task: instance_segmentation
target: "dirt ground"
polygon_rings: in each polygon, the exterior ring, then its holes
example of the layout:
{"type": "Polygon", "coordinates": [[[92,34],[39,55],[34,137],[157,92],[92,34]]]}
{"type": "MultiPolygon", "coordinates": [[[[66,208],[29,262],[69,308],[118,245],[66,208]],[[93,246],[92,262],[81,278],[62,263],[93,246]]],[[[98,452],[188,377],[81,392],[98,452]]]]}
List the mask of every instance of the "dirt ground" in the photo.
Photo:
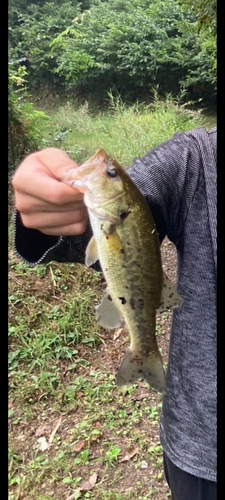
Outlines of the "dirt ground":
{"type": "MultiPolygon", "coordinates": [[[[109,425],[104,427],[104,411],[109,408],[111,404],[104,408],[104,402],[101,403],[102,408],[97,410],[99,415],[102,411],[102,421],[98,418],[94,425],[99,432],[100,439],[93,438],[90,452],[91,462],[87,465],[79,465],[79,474],[84,478],[83,487],[75,497],[66,492],[66,485],[60,484],[59,480],[45,479],[44,471],[42,471],[43,476],[40,480],[40,492],[37,493],[37,486],[34,481],[34,490],[30,486],[23,491],[22,486],[18,488],[12,487],[10,491],[10,500],[66,500],[80,498],[88,498],[116,500],[130,499],[145,500],[153,498],[155,500],[167,500],[171,495],[163,476],[162,453],[160,449],[159,436],[158,416],[151,421],[146,417],[149,408],[158,408],[162,397],[152,391],[150,396],[145,383],[140,383],[131,398],[129,392],[123,392],[123,400],[118,395],[118,401],[112,401],[112,411],[123,413],[125,408],[127,421],[121,420],[125,435],[124,442],[121,438],[121,433],[113,436],[113,446],[120,446],[121,452],[117,466],[108,466],[107,473],[102,457],[104,450],[104,444],[112,442],[112,431],[109,425]],[[140,414],[133,423],[133,431],[126,437],[126,424],[132,425],[133,414],[140,414]],[[135,446],[133,436],[138,437],[139,441],[144,443],[142,448],[135,446]],[[152,449],[152,462],[146,459],[147,449],[152,449]],[[97,485],[106,483],[103,489],[99,489],[97,485]],[[140,467],[134,464],[138,456],[140,467]],[[91,479],[95,485],[90,485],[91,479]]],[[[15,448],[16,457],[22,457],[27,474],[31,474],[29,467],[31,449],[35,447],[39,438],[49,439],[59,422],[59,414],[52,409],[50,401],[41,415],[37,413],[28,426],[21,421],[19,426],[9,428],[9,444],[15,448]]],[[[106,332],[102,333],[102,341],[91,361],[91,369],[97,372],[99,366],[103,366],[106,373],[113,374],[125,349],[127,342],[127,336],[121,329],[112,336],[106,332]]],[[[61,443],[69,443],[71,429],[85,418],[86,406],[81,390],[79,405],[64,413],[62,404],[60,425],[57,429],[57,437],[61,443]]],[[[175,284],[176,274],[176,255],[173,245],[166,239],[162,246],[163,267],[171,281],[175,284]]],[[[158,314],[157,323],[163,333],[159,335],[157,342],[162,351],[163,360],[167,362],[171,319],[171,315],[158,314]]],[[[60,367],[62,379],[69,384],[71,375],[63,362],[60,367]]],[[[84,359],[89,359],[91,350],[84,346],[80,347],[80,356],[84,359]]],[[[56,449],[50,448],[47,452],[47,460],[54,460],[56,449]]],[[[82,448],[82,441],[78,441],[75,446],[78,453],[82,448]]],[[[22,407],[17,409],[17,415],[21,419],[22,407]]],[[[85,371],[83,367],[81,373],[85,378],[85,371]]],[[[15,402],[10,402],[12,409],[15,402]]],[[[40,281],[40,288],[44,283],[40,281]]]]}

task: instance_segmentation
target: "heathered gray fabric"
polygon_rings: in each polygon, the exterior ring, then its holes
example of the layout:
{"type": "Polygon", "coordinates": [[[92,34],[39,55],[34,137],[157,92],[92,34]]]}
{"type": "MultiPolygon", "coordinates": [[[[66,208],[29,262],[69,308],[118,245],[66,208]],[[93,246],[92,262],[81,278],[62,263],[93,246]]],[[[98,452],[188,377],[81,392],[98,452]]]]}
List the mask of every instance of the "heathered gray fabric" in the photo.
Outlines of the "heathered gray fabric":
{"type": "MultiPolygon", "coordinates": [[[[169,359],[167,374],[167,390],[163,402],[163,409],[160,428],[162,446],[170,459],[180,468],[199,477],[215,481],[216,477],[216,164],[212,146],[204,129],[200,129],[187,134],[175,136],[173,143],[167,142],[150,154],[150,163],[148,153],[141,161],[137,160],[129,172],[135,182],[151,203],[159,204],[166,222],[166,232],[177,248],[178,264],[177,288],[183,299],[182,307],[174,311],[170,340],[169,359]],[[165,150],[169,147],[168,156],[165,150]]],[[[213,141],[216,133],[212,131],[213,141]]]]}
{"type": "MultiPolygon", "coordinates": [[[[202,128],[188,132],[176,134],[172,139],[152,150],[140,160],[136,159],[128,172],[146,198],[153,214],[161,242],[166,234],[176,247],[178,255],[178,268],[177,287],[183,299],[182,306],[174,312],[170,341],[169,360],[167,374],[167,391],[164,397],[160,431],[162,445],[169,458],[180,468],[199,477],[215,481],[216,477],[216,131],[207,132],[202,128]]],[[[15,218],[15,249],[21,257],[32,264],[54,260],[61,262],[84,262],[85,249],[91,234],[90,225],[84,235],[69,238],[51,239],[37,231],[23,228],[18,212],[15,218]]]]}

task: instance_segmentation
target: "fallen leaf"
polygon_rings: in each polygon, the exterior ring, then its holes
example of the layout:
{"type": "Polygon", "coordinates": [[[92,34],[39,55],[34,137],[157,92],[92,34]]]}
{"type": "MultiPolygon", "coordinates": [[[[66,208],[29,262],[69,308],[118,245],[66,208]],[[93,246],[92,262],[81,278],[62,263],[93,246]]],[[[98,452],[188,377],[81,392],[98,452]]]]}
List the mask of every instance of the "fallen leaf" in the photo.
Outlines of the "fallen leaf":
{"type": "Polygon", "coordinates": [[[36,431],[35,433],[35,437],[39,437],[45,435],[43,434],[48,434],[49,430],[49,426],[45,425],[41,425],[43,426],[39,426],[36,431]]]}
{"type": "Polygon", "coordinates": [[[119,460],[120,463],[127,461],[128,461],[132,458],[138,453],[138,449],[137,448],[129,451],[128,451],[126,455],[119,460]]]}
{"type": "Polygon", "coordinates": [[[25,440],[25,436],[23,435],[18,435],[15,439],[19,441],[24,441],[25,440]]]}
{"type": "Polygon", "coordinates": [[[90,476],[89,480],[85,481],[82,482],[79,488],[81,492],[86,492],[92,489],[96,483],[98,478],[97,473],[93,473],[92,476],[90,476]]]}
{"type": "Polygon", "coordinates": [[[62,417],[60,417],[57,423],[52,431],[50,436],[49,439],[49,440],[50,445],[53,441],[55,435],[57,431],[58,430],[62,420],[62,417]]]}
{"type": "Polygon", "coordinates": [[[8,409],[12,409],[13,408],[13,404],[12,400],[9,400],[8,405],[8,409]]]}
{"type": "Polygon", "coordinates": [[[69,497],[68,496],[66,500],[74,500],[76,496],[80,493],[80,489],[79,488],[77,489],[73,492],[73,495],[72,493],[69,497]]]}
{"type": "Polygon", "coordinates": [[[77,495],[82,492],[83,493],[84,493],[91,490],[95,485],[97,481],[98,477],[97,473],[93,473],[92,476],[90,476],[89,480],[85,481],[82,482],[79,488],[78,488],[65,500],[74,500],[77,495]]]}
{"type": "Polygon", "coordinates": [[[40,450],[42,451],[46,451],[49,447],[49,445],[45,437],[43,436],[41,437],[37,440],[40,445],[40,450]]]}
{"type": "Polygon", "coordinates": [[[142,393],[141,393],[138,395],[133,396],[132,399],[134,401],[140,401],[146,398],[149,398],[150,394],[150,392],[144,392],[142,393]]]}
{"type": "Polygon", "coordinates": [[[84,397],[84,393],[80,391],[79,390],[76,394],[76,398],[79,398],[84,397]]]}
{"type": "Polygon", "coordinates": [[[54,287],[58,286],[57,285],[55,279],[54,274],[50,265],[50,272],[52,280],[54,287]]]}
{"type": "Polygon", "coordinates": [[[131,415],[133,412],[133,408],[130,408],[126,410],[127,415],[131,415]]]}
{"type": "Polygon", "coordinates": [[[118,331],[117,329],[113,337],[113,340],[115,340],[120,336],[123,331],[123,328],[119,328],[118,331]]]}
{"type": "Polygon", "coordinates": [[[82,440],[84,441],[80,441],[74,445],[72,449],[77,453],[78,453],[85,448],[87,443],[85,442],[87,441],[82,440]]]}

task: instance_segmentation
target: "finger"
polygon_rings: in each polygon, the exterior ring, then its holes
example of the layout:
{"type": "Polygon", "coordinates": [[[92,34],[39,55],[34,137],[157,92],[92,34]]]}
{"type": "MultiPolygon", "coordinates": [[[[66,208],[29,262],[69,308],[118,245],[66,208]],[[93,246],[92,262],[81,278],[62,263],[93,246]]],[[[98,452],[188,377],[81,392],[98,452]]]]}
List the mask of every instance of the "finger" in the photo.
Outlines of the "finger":
{"type": "Polygon", "coordinates": [[[78,223],[82,223],[84,221],[85,225],[88,218],[87,211],[86,207],[82,207],[81,209],[75,211],[51,213],[52,212],[41,212],[29,214],[20,213],[23,225],[28,228],[37,229],[43,232],[43,230],[52,228],[52,229],[69,225],[73,225],[78,223]]]}
{"type": "Polygon", "coordinates": [[[57,227],[44,228],[41,232],[47,235],[52,236],[75,236],[83,234],[85,232],[87,225],[88,224],[83,222],[74,224],[66,225],[61,226],[57,227]]]}
{"type": "Polygon", "coordinates": [[[41,213],[50,212],[56,213],[63,212],[74,212],[80,209],[84,208],[83,194],[81,193],[76,194],[75,200],[65,203],[61,205],[60,204],[56,205],[48,202],[48,201],[41,200],[32,196],[28,194],[22,194],[18,192],[15,192],[15,205],[21,214],[41,213]]]}
{"type": "Polygon", "coordinates": [[[35,176],[33,172],[33,178],[30,178],[26,171],[26,175],[20,174],[19,181],[15,177],[12,183],[14,190],[23,195],[28,195],[41,201],[47,202],[57,206],[72,202],[76,199],[81,201],[83,198],[83,194],[78,191],[75,187],[72,187],[52,177],[46,172],[42,171],[38,171],[35,176]]]}

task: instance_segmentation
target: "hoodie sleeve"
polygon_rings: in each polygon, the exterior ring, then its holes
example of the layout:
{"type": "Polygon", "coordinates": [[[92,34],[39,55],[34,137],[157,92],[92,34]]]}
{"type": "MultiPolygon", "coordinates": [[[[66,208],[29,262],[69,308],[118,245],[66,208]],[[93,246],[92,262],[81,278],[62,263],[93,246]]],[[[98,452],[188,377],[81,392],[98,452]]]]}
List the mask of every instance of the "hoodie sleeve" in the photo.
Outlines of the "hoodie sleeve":
{"type": "MultiPolygon", "coordinates": [[[[178,133],[171,139],[163,143],[150,151],[141,159],[135,159],[133,164],[127,171],[130,176],[147,200],[159,234],[159,238],[161,242],[166,236],[176,245],[185,220],[192,202],[198,184],[199,174],[202,164],[201,154],[198,142],[197,135],[192,135],[190,131],[186,133],[178,133]]],[[[198,129],[203,135],[206,134],[205,129],[198,129]]]]}
{"type": "MultiPolygon", "coordinates": [[[[69,237],[59,236],[49,236],[44,234],[37,230],[26,228],[23,224],[19,213],[16,209],[14,216],[14,248],[17,255],[28,264],[33,266],[37,264],[46,263],[51,261],[73,263],[79,263],[84,264],[85,260],[85,253],[86,247],[92,235],[93,234],[89,223],[86,230],[82,235],[69,237]]],[[[97,270],[100,270],[99,261],[91,267],[97,270]]]]}

